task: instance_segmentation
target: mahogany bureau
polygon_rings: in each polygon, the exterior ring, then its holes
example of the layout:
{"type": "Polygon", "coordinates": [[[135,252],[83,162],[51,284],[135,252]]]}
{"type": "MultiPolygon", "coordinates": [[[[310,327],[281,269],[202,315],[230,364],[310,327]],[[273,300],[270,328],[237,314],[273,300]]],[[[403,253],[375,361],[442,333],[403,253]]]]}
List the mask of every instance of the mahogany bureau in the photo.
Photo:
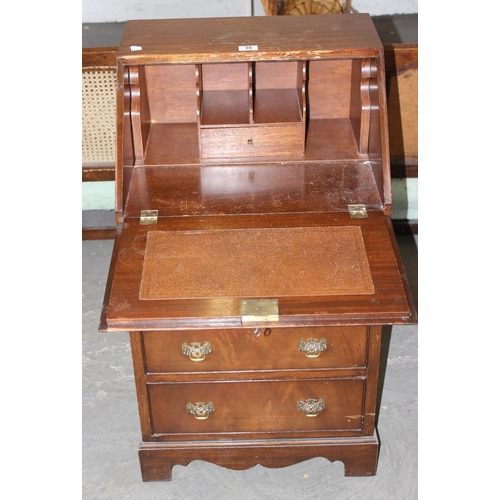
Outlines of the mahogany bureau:
{"type": "Polygon", "coordinates": [[[130,333],[142,435],[139,454],[143,481],[171,479],[173,466],[200,459],[233,469],[286,466],[317,456],[343,461],[346,475],[375,475],[379,447],[375,424],[382,325],[415,323],[416,316],[391,225],[391,193],[383,48],[368,14],[135,21],[127,22],[118,54],[116,204],[117,231],[99,330],[130,333]]]}

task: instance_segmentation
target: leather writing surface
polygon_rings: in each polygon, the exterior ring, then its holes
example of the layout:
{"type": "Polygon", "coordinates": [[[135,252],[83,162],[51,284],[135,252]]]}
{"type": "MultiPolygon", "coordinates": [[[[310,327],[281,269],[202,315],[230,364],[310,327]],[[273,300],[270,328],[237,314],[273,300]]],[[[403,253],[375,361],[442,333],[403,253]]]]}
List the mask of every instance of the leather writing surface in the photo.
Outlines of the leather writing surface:
{"type": "Polygon", "coordinates": [[[335,227],[303,227],[260,229],[234,229],[195,231],[148,231],[140,290],[140,300],[191,298],[250,297],[275,297],[373,294],[374,288],[361,229],[355,226],[335,227]]]}

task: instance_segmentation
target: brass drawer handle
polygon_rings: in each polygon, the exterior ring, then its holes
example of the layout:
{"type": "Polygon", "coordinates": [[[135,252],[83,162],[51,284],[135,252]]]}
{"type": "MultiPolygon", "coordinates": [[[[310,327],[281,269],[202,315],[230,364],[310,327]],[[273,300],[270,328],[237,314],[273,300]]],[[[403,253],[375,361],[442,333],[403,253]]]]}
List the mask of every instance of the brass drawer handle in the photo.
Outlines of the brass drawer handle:
{"type": "Polygon", "coordinates": [[[191,360],[196,362],[204,360],[206,355],[212,352],[210,343],[206,342],[202,344],[198,342],[194,342],[189,345],[185,342],[182,345],[182,350],[183,354],[187,355],[191,360]]]}
{"type": "Polygon", "coordinates": [[[210,401],[206,403],[204,402],[188,403],[186,409],[189,414],[193,415],[196,419],[201,420],[206,420],[215,410],[214,403],[210,401]]]}
{"type": "Polygon", "coordinates": [[[325,351],[327,347],[327,339],[323,338],[319,340],[317,339],[311,338],[306,341],[302,339],[299,340],[298,347],[299,351],[304,352],[306,356],[310,358],[314,358],[320,356],[321,352],[325,351]]]}
{"type": "Polygon", "coordinates": [[[300,411],[305,413],[307,417],[316,417],[320,412],[324,410],[325,406],[325,399],[321,398],[317,400],[315,399],[308,399],[305,401],[301,399],[297,401],[297,409],[300,411]]]}

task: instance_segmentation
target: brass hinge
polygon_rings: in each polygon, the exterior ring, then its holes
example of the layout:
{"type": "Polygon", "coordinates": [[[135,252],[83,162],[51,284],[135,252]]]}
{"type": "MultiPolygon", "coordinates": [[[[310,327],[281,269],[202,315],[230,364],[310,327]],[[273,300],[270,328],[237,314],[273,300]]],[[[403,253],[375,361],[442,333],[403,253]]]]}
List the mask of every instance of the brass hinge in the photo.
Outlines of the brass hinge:
{"type": "Polygon", "coordinates": [[[278,300],[274,299],[262,299],[260,300],[241,300],[241,317],[243,323],[266,321],[279,321],[279,315],[278,300]]]}
{"type": "Polygon", "coordinates": [[[157,222],[158,214],[158,210],[142,210],[141,212],[140,221],[140,225],[156,224],[157,222]]]}
{"type": "Polygon", "coordinates": [[[368,217],[366,209],[366,206],[363,204],[356,204],[354,205],[348,205],[348,210],[351,218],[366,218],[368,217]]]}

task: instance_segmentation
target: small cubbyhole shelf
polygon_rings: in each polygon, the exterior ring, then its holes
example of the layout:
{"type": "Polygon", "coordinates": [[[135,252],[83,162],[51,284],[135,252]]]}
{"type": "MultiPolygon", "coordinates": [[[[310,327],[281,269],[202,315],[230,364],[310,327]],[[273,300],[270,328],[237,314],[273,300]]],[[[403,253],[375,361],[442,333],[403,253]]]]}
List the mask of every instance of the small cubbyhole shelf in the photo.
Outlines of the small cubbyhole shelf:
{"type": "Polygon", "coordinates": [[[303,157],[305,146],[305,62],[256,62],[200,65],[198,85],[200,111],[200,158],[248,157],[263,156],[284,156],[303,157]]]}

